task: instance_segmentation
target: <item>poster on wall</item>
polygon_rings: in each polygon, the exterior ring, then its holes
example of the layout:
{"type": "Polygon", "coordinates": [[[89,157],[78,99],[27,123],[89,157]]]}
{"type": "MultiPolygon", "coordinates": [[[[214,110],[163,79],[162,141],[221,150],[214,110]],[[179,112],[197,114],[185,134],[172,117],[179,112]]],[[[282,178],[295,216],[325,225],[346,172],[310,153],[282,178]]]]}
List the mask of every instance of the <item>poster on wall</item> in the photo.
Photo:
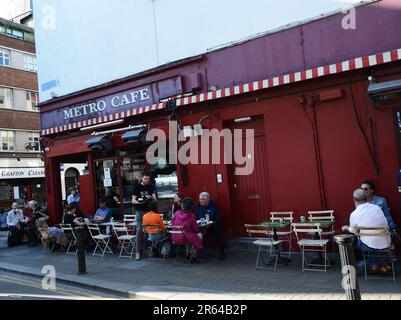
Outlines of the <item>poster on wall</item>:
{"type": "Polygon", "coordinates": [[[111,173],[110,168],[104,168],[104,179],[111,179],[111,173]]]}
{"type": "Polygon", "coordinates": [[[104,187],[112,187],[112,179],[108,178],[103,180],[104,187]]]}
{"type": "Polygon", "coordinates": [[[20,199],[19,187],[14,187],[13,190],[14,195],[14,199],[16,200],[20,199]]]}

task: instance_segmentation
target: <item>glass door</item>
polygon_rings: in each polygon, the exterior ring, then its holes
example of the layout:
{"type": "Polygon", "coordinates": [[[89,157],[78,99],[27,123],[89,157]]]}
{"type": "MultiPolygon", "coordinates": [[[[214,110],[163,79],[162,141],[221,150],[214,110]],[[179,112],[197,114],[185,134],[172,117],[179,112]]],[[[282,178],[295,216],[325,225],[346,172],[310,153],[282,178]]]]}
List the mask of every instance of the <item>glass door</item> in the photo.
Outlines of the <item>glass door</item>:
{"type": "Polygon", "coordinates": [[[121,206],[120,189],[118,170],[119,159],[110,159],[108,160],[98,160],[95,162],[96,166],[96,177],[97,199],[98,200],[102,198],[106,201],[108,208],[111,208],[113,218],[118,220],[121,218],[120,209],[121,206]]]}

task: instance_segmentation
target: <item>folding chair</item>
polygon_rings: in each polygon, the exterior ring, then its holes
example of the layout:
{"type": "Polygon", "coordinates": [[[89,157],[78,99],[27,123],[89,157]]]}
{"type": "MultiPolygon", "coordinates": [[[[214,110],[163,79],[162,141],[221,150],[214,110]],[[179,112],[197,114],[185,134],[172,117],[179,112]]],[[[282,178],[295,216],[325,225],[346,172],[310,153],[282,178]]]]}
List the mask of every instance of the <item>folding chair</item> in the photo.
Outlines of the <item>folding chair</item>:
{"type": "Polygon", "coordinates": [[[322,271],[327,272],[327,267],[330,267],[330,263],[327,257],[327,243],[330,241],[326,239],[322,239],[322,230],[318,223],[296,223],[292,224],[293,230],[296,236],[298,244],[301,250],[302,254],[302,272],[306,271],[322,271]],[[324,260],[323,264],[317,263],[307,263],[305,252],[319,252],[324,253],[324,260]],[[301,237],[302,234],[313,234],[317,235],[317,239],[306,239],[301,237]],[[318,267],[322,267],[325,269],[318,269],[318,267]],[[308,268],[310,267],[317,267],[315,268],[308,268]]]}
{"type": "Polygon", "coordinates": [[[76,248],[76,245],[77,239],[73,228],[71,224],[60,224],[60,228],[61,228],[65,236],[68,240],[69,241],[69,245],[66,252],[66,255],[72,254],[76,255],[78,251],[79,250],[75,249],[75,252],[73,253],[70,252],[71,248],[74,247],[76,248]]]}
{"type": "Polygon", "coordinates": [[[93,224],[89,225],[88,224],[88,228],[91,236],[96,245],[95,249],[92,256],[99,256],[103,258],[105,254],[105,253],[109,253],[113,254],[113,252],[109,246],[110,238],[111,240],[111,235],[106,235],[102,234],[100,230],[99,225],[93,224]],[[101,252],[102,253],[97,253],[98,248],[101,252]]]}
{"type": "MultiPolygon", "coordinates": [[[[395,248],[393,243],[389,248],[381,249],[374,250],[374,249],[366,251],[362,250],[362,252],[364,263],[364,268],[365,280],[369,279],[368,278],[368,274],[367,269],[368,262],[372,257],[383,260],[384,259],[388,260],[391,264],[393,282],[396,283],[395,271],[394,264],[394,254],[395,248]]],[[[373,236],[378,237],[390,237],[391,234],[389,230],[388,226],[378,227],[366,227],[358,226],[352,228],[358,232],[354,234],[359,238],[362,236],[369,237],[373,236]]]]}
{"type": "Polygon", "coordinates": [[[53,252],[56,242],[56,241],[55,237],[44,237],[44,234],[41,232],[39,232],[40,236],[40,239],[42,243],[43,249],[43,253],[45,253],[47,248],[49,250],[49,254],[51,254],[53,252]]]}
{"type": "MultiPolygon", "coordinates": [[[[176,266],[178,264],[177,262],[179,257],[182,252],[183,254],[183,259],[188,266],[190,265],[192,258],[191,254],[190,253],[188,261],[185,261],[186,253],[186,252],[190,252],[193,250],[193,246],[192,246],[188,244],[182,245],[178,245],[174,243],[174,239],[172,241],[173,245],[177,251],[175,262],[176,266]]],[[[185,232],[184,231],[183,226],[168,226],[167,228],[167,232],[171,235],[172,240],[174,235],[181,235],[185,236],[185,232]]]]}
{"type": "Polygon", "coordinates": [[[266,269],[266,266],[272,264],[272,261],[274,261],[274,272],[278,271],[277,270],[277,266],[279,254],[279,247],[281,243],[282,245],[283,240],[274,240],[272,228],[266,226],[258,225],[244,224],[245,228],[250,237],[259,236],[263,236],[252,243],[257,246],[258,250],[256,264],[256,269],[266,269]],[[262,255],[266,252],[266,256],[270,262],[266,262],[262,255]],[[260,266],[259,264],[260,259],[264,265],[260,266]],[[275,254],[273,258],[273,248],[275,252],[275,254]]]}
{"type": "Polygon", "coordinates": [[[276,233],[278,237],[279,240],[284,240],[282,241],[288,242],[288,256],[289,260],[291,258],[292,248],[292,234],[293,234],[291,225],[293,222],[294,217],[293,219],[294,212],[289,211],[287,212],[271,212],[270,215],[270,220],[273,222],[277,222],[281,221],[281,219],[285,222],[289,222],[290,224],[288,230],[278,231],[276,233]]]}
{"type": "Polygon", "coordinates": [[[123,221],[128,229],[134,230],[136,227],[136,215],[124,215],[123,221]]]}
{"type": "Polygon", "coordinates": [[[128,258],[132,259],[134,253],[136,241],[135,243],[136,236],[135,235],[131,235],[129,234],[127,226],[123,223],[120,224],[114,224],[113,227],[114,233],[119,243],[120,248],[121,247],[120,251],[119,258],[128,258]],[[127,254],[129,255],[123,255],[123,251],[127,254]],[[128,250],[131,248],[132,246],[132,250],[128,250]]]}
{"type": "MultiPolygon", "coordinates": [[[[335,221],[334,210],[323,210],[319,211],[308,211],[309,218],[309,222],[314,223],[314,222],[318,223],[320,221],[335,221]]],[[[334,222],[329,229],[322,231],[321,236],[324,238],[328,238],[331,242],[331,250],[332,254],[334,252],[335,244],[334,237],[335,233],[334,226],[334,222]]]]}
{"type": "MultiPolygon", "coordinates": [[[[162,245],[163,242],[169,239],[169,237],[167,233],[166,236],[159,240],[155,241],[149,239],[150,234],[151,235],[158,234],[162,234],[163,232],[158,224],[144,224],[143,227],[143,231],[145,236],[151,243],[150,250],[148,256],[150,259],[152,256],[153,250],[162,245]]],[[[164,253],[162,263],[164,263],[166,255],[164,253]]]]}

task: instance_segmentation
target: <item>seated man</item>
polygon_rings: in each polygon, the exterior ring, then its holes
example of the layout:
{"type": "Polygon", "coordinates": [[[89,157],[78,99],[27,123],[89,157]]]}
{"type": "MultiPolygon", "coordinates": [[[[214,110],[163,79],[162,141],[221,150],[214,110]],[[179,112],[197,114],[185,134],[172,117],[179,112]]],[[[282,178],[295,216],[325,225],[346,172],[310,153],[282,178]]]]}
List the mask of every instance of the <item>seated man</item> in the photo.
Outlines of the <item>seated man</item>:
{"type": "Polygon", "coordinates": [[[18,204],[13,202],[12,207],[12,211],[8,212],[7,219],[7,224],[10,231],[8,242],[8,246],[10,247],[21,244],[25,234],[28,238],[29,242],[29,246],[34,246],[35,244],[34,234],[27,224],[29,220],[28,218],[24,217],[22,210],[18,209],[18,204]]]}
{"type": "Polygon", "coordinates": [[[224,243],[221,234],[220,230],[220,226],[221,216],[220,211],[216,204],[212,201],[209,193],[204,192],[199,195],[199,203],[196,207],[195,211],[198,220],[201,219],[209,220],[214,222],[209,228],[214,238],[217,243],[219,251],[219,256],[218,256],[220,260],[224,260],[226,256],[225,253],[224,243]]]}
{"type": "Polygon", "coordinates": [[[397,225],[396,225],[388,207],[387,202],[384,198],[376,195],[374,195],[375,189],[375,184],[373,181],[367,180],[363,182],[362,183],[361,188],[367,195],[367,201],[380,207],[382,210],[386,218],[391,232],[396,234],[396,231],[397,225]]]}
{"type": "Polygon", "coordinates": [[[99,201],[99,208],[96,212],[94,216],[94,222],[99,223],[103,223],[110,222],[111,218],[111,213],[109,208],[107,207],[106,202],[105,200],[101,198],[99,201]]]}
{"type": "MultiPolygon", "coordinates": [[[[356,209],[352,213],[350,217],[350,222],[349,226],[343,226],[342,231],[347,231],[353,233],[359,232],[353,228],[358,227],[381,227],[388,226],[388,222],[382,210],[378,206],[368,202],[368,196],[362,189],[358,189],[353,192],[353,197],[356,209]]],[[[361,236],[357,242],[357,248],[364,252],[374,252],[377,250],[388,249],[391,245],[391,241],[390,236],[361,236]]],[[[372,257],[370,262],[372,271],[377,271],[379,262],[377,258],[372,257]]],[[[381,265],[380,271],[385,271],[386,267],[381,265]]],[[[361,266],[360,262],[357,266],[361,266]]]]}

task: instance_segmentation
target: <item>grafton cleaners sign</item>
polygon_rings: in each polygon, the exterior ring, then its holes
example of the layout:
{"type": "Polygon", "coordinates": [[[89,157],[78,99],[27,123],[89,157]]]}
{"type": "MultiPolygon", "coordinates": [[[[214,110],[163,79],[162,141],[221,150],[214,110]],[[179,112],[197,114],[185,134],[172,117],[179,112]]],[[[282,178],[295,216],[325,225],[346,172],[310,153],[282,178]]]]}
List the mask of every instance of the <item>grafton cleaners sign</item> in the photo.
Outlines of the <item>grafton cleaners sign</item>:
{"type": "Polygon", "coordinates": [[[98,100],[96,103],[90,103],[77,106],[66,109],[63,111],[64,119],[65,120],[77,118],[84,116],[90,115],[95,116],[104,111],[110,106],[115,109],[118,109],[127,106],[133,107],[136,104],[140,105],[143,103],[147,104],[151,101],[150,90],[146,88],[141,89],[113,96],[98,100]]]}
{"type": "Polygon", "coordinates": [[[45,177],[44,168],[0,168],[0,179],[12,179],[31,178],[43,178],[45,177]]]}

